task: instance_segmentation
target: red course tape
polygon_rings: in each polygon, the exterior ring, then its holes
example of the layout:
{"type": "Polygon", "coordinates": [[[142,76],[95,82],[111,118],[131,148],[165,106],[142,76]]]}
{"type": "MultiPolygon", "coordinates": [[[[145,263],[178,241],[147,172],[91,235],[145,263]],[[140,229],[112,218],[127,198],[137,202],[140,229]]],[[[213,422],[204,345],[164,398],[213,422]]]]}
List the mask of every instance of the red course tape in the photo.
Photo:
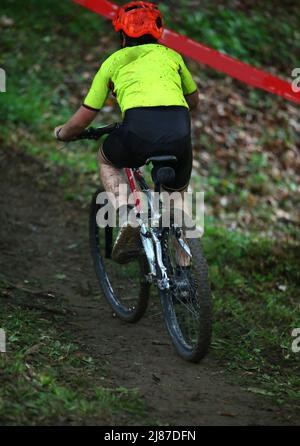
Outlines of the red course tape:
{"type": "MultiPolygon", "coordinates": [[[[161,42],[167,46],[174,49],[184,55],[239,80],[244,83],[253,87],[261,89],[276,95],[281,96],[290,101],[300,104],[300,92],[293,91],[292,84],[278,77],[272,75],[264,71],[230,57],[182,35],[170,30],[166,29],[161,42]]],[[[106,18],[112,20],[118,7],[119,6],[107,0],[72,0],[79,4],[106,18]]]]}

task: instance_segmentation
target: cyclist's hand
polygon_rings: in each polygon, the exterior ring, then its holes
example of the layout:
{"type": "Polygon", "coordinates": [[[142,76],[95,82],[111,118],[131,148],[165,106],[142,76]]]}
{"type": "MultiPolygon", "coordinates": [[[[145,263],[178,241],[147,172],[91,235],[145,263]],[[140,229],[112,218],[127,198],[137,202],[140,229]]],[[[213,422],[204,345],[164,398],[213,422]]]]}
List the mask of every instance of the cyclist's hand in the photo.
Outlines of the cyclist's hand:
{"type": "Polygon", "coordinates": [[[63,126],[61,125],[59,126],[57,126],[54,130],[54,136],[58,141],[62,141],[62,139],[60,139],[59,134],[63,126]]]}

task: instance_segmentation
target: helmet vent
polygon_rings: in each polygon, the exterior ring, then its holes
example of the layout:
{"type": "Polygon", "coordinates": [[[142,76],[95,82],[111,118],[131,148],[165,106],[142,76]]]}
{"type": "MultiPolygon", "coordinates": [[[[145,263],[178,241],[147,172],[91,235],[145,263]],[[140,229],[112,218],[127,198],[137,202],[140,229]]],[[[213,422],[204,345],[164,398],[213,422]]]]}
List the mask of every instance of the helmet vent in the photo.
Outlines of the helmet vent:
{"type": "Polygon", "coordinates": [[[125,12],[128,12],[135,9],[141,9],[144,7],[140,5],[134,5],[136,6],[132,6],[125,9],[125,12]]]}
{"type": "Polygon", "coordinates": [[[163,24],[162,26],[162,21],[160,17],[159,16],[156,20],[156,24],[159,29],[162,28],[163,24]]]}

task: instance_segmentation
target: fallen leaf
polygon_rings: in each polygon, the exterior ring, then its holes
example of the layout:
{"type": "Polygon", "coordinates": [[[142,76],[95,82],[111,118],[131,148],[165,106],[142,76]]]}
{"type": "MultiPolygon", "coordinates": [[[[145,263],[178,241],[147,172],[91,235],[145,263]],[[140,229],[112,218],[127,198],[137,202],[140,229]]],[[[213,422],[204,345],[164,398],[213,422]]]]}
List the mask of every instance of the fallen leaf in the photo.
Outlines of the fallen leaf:
{"type": "Polygon", "coordinates": [[[154,374],[152,374],[152,378],[155,383],[158,384],[161,380],[159,377],[154,374]]]}
{"type": "Polygon", "coordinates": [[[6,27],[10,27],[14,25],[14,23],[15,23],[13,19],[8,17],[4,15],[0,17],[0,26],[6,27]]]}
{"type": "Polygon", "coordinates": [[[38,352],[40,348],[41,344],[37,344],[33,346],[25,351],[25,354],[26,356],[34,354],[38,352]]]}
{"type": "Polygon", "coordinates": [[[221,416],[228,417],[235,417],[238,415],[233,413],[227,412],[222,412],[218,414],[221,416]]]}
{"type": "Polygon", "coordinates": [[[62,273],[59,273],[54,276],[54,277],[59,280],[64,280],[66,277],[66,275],[62,273]]]}
{"type": "Polygon", "coordinates": [[[275,394],[272,392],[268,391],[264,389],[254,387],[250,387],[246,389],[248,391],[253,393],[262,395],[267,396],[272,396],[275,394]]]}

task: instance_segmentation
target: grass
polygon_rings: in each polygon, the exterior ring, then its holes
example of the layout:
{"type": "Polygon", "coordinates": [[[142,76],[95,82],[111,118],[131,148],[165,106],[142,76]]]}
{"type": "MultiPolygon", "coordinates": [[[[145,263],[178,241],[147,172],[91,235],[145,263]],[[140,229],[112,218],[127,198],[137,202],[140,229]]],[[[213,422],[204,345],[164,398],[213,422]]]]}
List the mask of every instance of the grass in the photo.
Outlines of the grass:
{"type": "Polygon", "coordinates": [[[298,264],[298,247],[270,242],[266,239],[210,227],[206,230],[205,245],[207,259],[210,266],[210,273],[213,289],[215,318],[213,348],[217,355],[235,375],[243,385],[258,393],[272,396],[280,405],[288,401],[300,409],[299,398],[300,378],[298,372],[300,359],[299,354],[292,352],[292,330],[300,326],[299,309],[299,297],[300,275],[298,264]]]}
{"type": "MultiPolygon", "coordinates": [[[[108,366],[106,362],[94,358],[83,350],[67,327],[67,314],[59,315],[51,313],[45,301],[40,309],[30,308],[28,297],[21,289],[12,289],[4,279],[0,283],[1,302],[0,325],[6,332],[9,351],[5,354],[0,354],[0,374],[1,378],[0,399],[0,419],[2,425],[87,424],[116,425],[126,420],[143,422],[146,418],[144,404],[136,391],[112,386],[107,376],[108,366]],[[29,308],[24,307],[24,302],[29,308]]],[[[61,302],[55,302],[55,311],[59,309],[63,313],[64,307],[61,302]]]]}
{"type": "MultiPolygon", "coordinates": [[[[23,1],[17,0],[13,3],[9,2],[2,6],[1,14],[14,20],[12,26],[1,28],[1,42],[3,50],[0,54],[0,64],[7,72],[7,92],[1,95],[1,110],[0,121],[3,131],[1,137],[9,145],[22,144],[22,148],[47,163],[66,167],[59,180],[62,185],[71,179],[70,172],[75,168],[81,175],[97,171],[96,155],[99,144],[83,143],[75,143],[71,145],[58,147],[52,135],[54,127],[65,122],[82,102],[86,90],[101,62],[108,54],[101,40],[108,30],[108,23],[92,13],[69,1],[57,2],[55,9],[57,14],[53,14],[53,0],[44,0],[42,8],[36,0],[29,0],[24,7],[23,1]],[[13,51],[16,39],[18,43],[18,55],[13,51]],[[82,26],[88,26],[89,32],[82,32],[82,26]],[[66,33],[65,26],[68,21],[68,28],[66,33]],[[87,56],[89,62],[84,61],[87,56]]],[[[66,199],[82,198],[81,191],[67,190],[66,199]]],[[[110,122],[102,118],[98,125],[110,122]]],[[[89,187],[84,197],[90,192],[89,187]]]]}

